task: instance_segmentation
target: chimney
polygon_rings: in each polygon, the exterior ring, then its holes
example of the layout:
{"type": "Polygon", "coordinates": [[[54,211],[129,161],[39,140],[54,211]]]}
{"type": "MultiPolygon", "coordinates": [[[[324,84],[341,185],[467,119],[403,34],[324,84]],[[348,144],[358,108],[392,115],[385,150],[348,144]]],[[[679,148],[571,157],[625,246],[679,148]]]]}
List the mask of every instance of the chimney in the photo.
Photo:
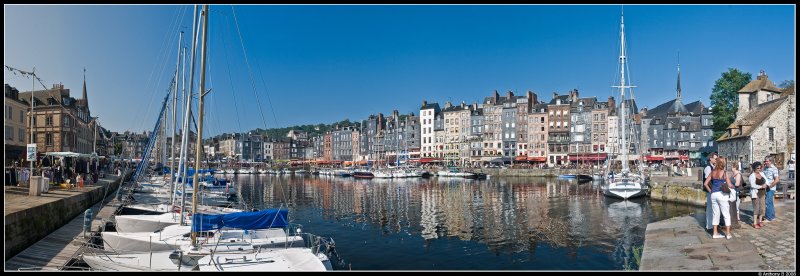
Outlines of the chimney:
{"type": "Polygon", "coordinates": [[[461,105],[460,105],[462,109],[466,108],[466,105],[464,101],[462,101],[461,105]]]}
{"type": "Polygon", "coordinates": [[[445,108],[449,108],[452,107],[452,103],[449,101],[447,101],[445,105],[445,108]]]}
{"type": "Polygon", "coordinates": [[[424,100],[422,102],[422,108],[425,108],[427,106],[427,102],[428,101],[424,100]]]}
{"type": "Polygon", "coordinates": [[[477,103],[473,103],[472,106],[472,110],[476,110],[478,109],[478,105],[477,103]]]}
{"type": "Polygon", "coordinates": [[[512,91],[510,89],[507,93],[507,99],[510,100],[514,95],[512,91]]]}
{"type": "Polygon", "coordinates": [[[534,105],[538,102],[538,98],[536,94],[530,90],[528,90],[527,93],[528,104],[527,109],[528,112],[532,112],[531,111],[534,105]]]}
{"type": "Polygon", "coordinates": [[[643,117],[647,116],[647,113],[648,109],[649,108],[645,107],[644,108],[640,110],[640,115],[643,117]]]}
{"type": "Polygon", "coordinates": [[[614,97],[610,97],[612,96],[608,97],[609,112],[610,114],[614,114],[615,113],[614,110],[616,110],[616,103],[614,97]]]}
{"type": "Polygon", "coordinates": [[[494,90],[494,95],[492,104],[497,104],[497,103],[499,100],[499,94],[497,90],[494,90]]]}
{"type": "Polygon", "coordinates": [[[553,99],[557,98],[558,96],[557,92],[555,90],[553,93],[553,99]]]}
{"type": "Polygon", "coordinates": [[[392,114],[392,118],[393,117],[396,119],[399,115],[399,114],[398,110],[394,109],[396,110],[393,110],[392,114]]]}

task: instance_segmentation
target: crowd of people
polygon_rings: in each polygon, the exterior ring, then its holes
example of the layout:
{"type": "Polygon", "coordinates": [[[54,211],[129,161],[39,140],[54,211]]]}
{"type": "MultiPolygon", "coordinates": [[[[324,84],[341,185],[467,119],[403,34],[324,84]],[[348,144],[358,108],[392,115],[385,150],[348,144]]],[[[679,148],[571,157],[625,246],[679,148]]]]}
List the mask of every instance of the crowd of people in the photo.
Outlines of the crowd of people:
{"type": "Polygon", "coordinates": [[[107,173],[115,173],[119,175],[121,170],[127,165],[119,161],[112,162],[101,159],[97,159],[91,160],[78,158],[71,160],[62,157],[48,162],[38,162],[32,173],[29,167],[19,166],[17,162],[12,163],[10,167],[5,167],[5,185],[18,186],[28,183],[32,175],[38,175],[49,179],[49,185],[58,185],[66,182],[70,188],[77,188],[81,189],[86,186],[91,186],[107,173]]]}
{"type": "Polygon", "coordinates": [[[783,199],[788,199],[788,188],[794,185],[795,159],[788,161],[787,167],[789,180],[782,181],[779,171],[770,157],[765,158],[763,162],[756,161],[749,166],[751,173],[745,182],[741,173],[749,167],[740,159],[731,163],[724,157],[720,156],[716,153],[711,153],[708,164],[703,170],[703,188],[707,192],[706,213],[706,228],[712,230],[712,238],[732,238],[731,229],[741,229],[740,202],[749,197],[752,203],[753,211],[752,227],[759,229],[765,224],[777,219],[775,209],[774,200],[778,185],[782,187],[783,199]],[[721,234],[718,228],[722,221],[725,226],[725,235],[721,234]]]}

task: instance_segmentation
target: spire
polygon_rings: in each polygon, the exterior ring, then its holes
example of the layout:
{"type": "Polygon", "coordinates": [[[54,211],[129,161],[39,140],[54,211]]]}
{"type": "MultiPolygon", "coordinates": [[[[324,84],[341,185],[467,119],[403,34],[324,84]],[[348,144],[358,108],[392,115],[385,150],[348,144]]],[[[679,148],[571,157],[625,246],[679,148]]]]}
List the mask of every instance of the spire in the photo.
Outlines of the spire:
{"type": "Polygon", "coordinates": [[[84,103],[84,105],[87,111],[89,110],[88,107],[88,101],[86,84],[86,80],[85,76],[86,72],[85,66],[83,70],[84,72],[83,88],[82,95],[82,99],[84,103]]]}
{"type": "Polygon", "coordinates": [[[681,98],[681,93],[680,74],[680,65],[679,60],[680,56],[678,51],[678,58],[677,71],[678,69],[677,81],[676,98],[679,102],[681,98]]]}

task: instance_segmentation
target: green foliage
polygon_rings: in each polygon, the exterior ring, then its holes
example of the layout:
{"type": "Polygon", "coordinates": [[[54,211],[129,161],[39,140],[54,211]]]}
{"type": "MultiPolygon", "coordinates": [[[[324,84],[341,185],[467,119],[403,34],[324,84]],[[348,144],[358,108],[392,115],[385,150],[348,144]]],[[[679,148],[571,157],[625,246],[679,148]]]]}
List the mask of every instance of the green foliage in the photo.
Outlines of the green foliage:
{"type": "Polygon", "coordinates": [[[712,109],[714,135],[714,139],[719,138],[726,130],[729,125],[734,122],[738,106],[738,97],[737,92],[753,79],[750,73],[745,73],[734,68],[729,68],[727,72],[722,73],[722,76],[715,83],[710,98],[712,109]]]}
{"type": "Polygon", "coordinates": [[[784,80],[779,86],[780,88],[785,89],[787,88],[795,85],[795,81],[793,80],[784,80]]]}
{"type": "MultiPolygon", "coordinates": [[[[254,130],[246,131],[247,132],[259,133],[273,139],[284,139],[290,130],[298,130],[306,132],[309,138],[312,137],[321,135],[329,130],[334,129],[338,124],[340,128],[351,126],[359,126],[359,122],[351,122],[348,118],[341,121],[328,124],[322,124],[322,123],[314,125],[310,124],[306,125],[302,125],[280,128],[273,128],[265,130],[260,128],[254,130]]],[[[217,137],[225,137],[233,134],[224,133],[216,136],[217,137]]]]}
{"type": "Polygon", "coordinates": [[[114,143],[114,155],[119,156],[123,155],[122,154],[122,143],[118,142],[114,143]]]}

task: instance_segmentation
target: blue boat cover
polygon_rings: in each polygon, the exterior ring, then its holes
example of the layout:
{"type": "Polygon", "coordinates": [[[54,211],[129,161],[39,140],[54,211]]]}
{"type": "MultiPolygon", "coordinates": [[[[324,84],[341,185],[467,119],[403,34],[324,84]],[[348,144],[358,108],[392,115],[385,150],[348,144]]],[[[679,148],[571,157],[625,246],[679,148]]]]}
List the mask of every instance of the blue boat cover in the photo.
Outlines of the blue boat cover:
{"type": "Polygon", "coordinates": [[[198,213],[192,216],[192,231],[196,232],[220,229],[224,227],[249,230],[250,229],[260,229],[284,227],[288,226],[288,210],[270,209],[253,212],[242,212],[218,215],[204,214],[198,213]]]}

